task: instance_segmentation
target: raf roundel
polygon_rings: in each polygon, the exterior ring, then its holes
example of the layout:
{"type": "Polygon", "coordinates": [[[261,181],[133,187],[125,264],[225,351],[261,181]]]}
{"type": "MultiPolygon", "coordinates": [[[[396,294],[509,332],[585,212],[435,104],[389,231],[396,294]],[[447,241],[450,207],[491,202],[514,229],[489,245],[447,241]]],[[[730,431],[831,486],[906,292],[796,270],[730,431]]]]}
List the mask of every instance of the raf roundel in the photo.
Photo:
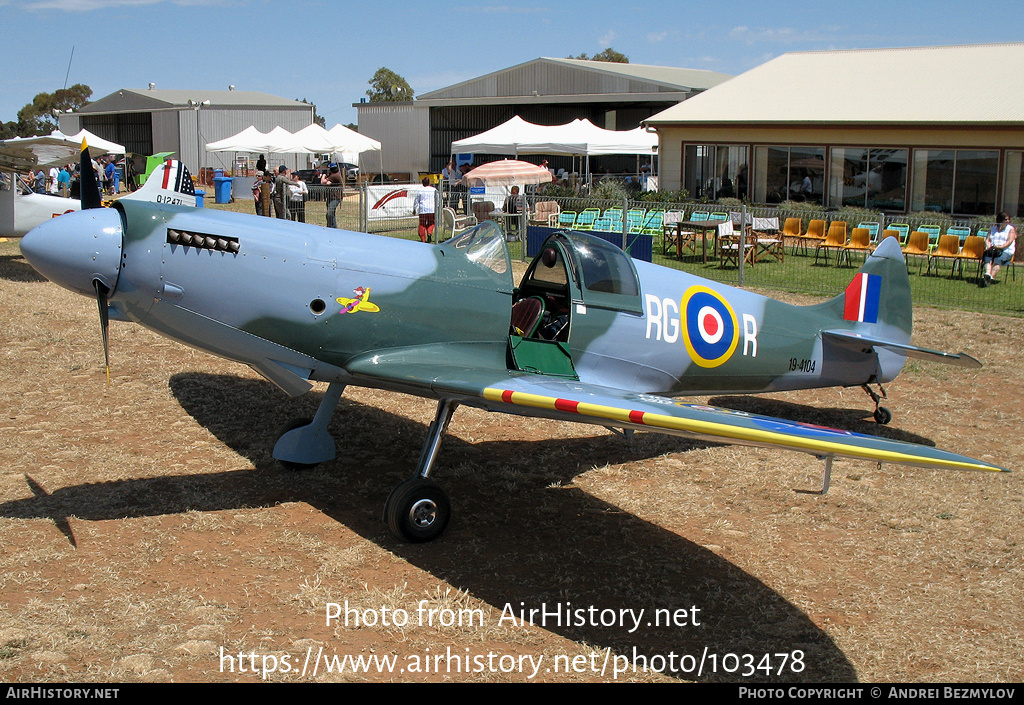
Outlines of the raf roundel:
{"type": "Polygon", "coordinates": [[[731,357],[738,344],[739,332],[736,316],[728,302],[712,289],[702,286],[691,286],[684,294],[681,301],[681,309],[685,321],[684,332],[684,341],[692,360],[701,367],[710,368],[722,365],[731,357]]]}

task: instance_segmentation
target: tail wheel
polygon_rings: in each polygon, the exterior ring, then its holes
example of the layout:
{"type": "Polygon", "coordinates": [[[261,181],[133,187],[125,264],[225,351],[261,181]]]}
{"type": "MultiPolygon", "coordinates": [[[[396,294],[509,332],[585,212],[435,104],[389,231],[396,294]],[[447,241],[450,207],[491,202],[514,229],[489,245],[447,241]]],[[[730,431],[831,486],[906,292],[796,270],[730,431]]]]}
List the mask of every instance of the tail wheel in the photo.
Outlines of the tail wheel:
{"type": "Polygon", "coordinates": [[[391,493],[385,505],[384,518],[391,532],[397,537],[408,542],[419,543],[431,541],[439,536],[447,526],[450,516],[451,510],[449,497],[443,488],[428,479],[417,477],[400,483],[391,493]]]}

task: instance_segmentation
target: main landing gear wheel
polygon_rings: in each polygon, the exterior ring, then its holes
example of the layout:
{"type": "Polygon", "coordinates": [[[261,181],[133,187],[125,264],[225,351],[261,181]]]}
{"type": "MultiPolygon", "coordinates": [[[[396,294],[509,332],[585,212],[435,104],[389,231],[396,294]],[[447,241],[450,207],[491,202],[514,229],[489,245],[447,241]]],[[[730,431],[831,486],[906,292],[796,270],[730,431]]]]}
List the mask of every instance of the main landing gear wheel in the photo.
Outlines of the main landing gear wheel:
{"type": "Polygon", "coordinates": [[[396,537],[406,541],[417,543],[428,542],[438,537],[447,526],[451,512],[450,501],[444,489],[428,479],[417,477],[405,481],[396,486],[387,499],[384,511],[384,519],[390,530],[396,537]]]}
{"type": "Polygon", "coordinates": [[[885,425],[890,423],[893,417],[891,412],[887,407],[879,406],[876,409],[873,415],[875,421],[881,425],[885,425]]]}

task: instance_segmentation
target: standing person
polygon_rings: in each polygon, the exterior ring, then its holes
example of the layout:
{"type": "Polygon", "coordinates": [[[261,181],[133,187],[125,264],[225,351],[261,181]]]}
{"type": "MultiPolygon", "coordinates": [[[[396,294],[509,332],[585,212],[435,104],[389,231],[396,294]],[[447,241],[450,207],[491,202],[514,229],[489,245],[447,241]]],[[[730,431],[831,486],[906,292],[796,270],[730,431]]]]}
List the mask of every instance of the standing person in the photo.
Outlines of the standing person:
{"type": "Polygon", "coordinates": [[[285,165],[281,165],[278,170],[278,174],[274,182],[274,188],[272,196],[275,217],[282,219],[286,219],[287,215],[285,210],[289,196],[288,189],[289,186],[297,185],[296,181],[289,177],[289,170],[285,165]]]}
{"type": "Polygon", "coordinates": [[[256,178],[252,186],[252,194],[254,199],[255,215],[263,215],[262,204],[262,186],[265,181],[265,173],[257,171],[256,178]]]}
{"type": "MultiPolygon", "coordinates": [[[[512,186],[510,195],[505,200],[502,209],[506,215],[517,216],[526,209],[525,196],[520,194],[520,190],[518,186],[512,186]]],[[[518,236],[519,228],[519,217],[506,218],[506,226],[508,234],[514,239],[518,236]]]]}
{"type": "Polygon", "coordinates": [[[442,170],[441,174],[443,179],[446,196],[446,205],[457,210],[458,202],[458,198],[457,183],[461,177],[461,175],[455,164],[454,159],[451,159],[442,170]]]}
{"type": "Polygon", "coordinates": [[[112,158],[111,161],[113,168],[111,180],[112,195],[118,196],[120,188],[121,172],[117,164],[116,158],[112,158]]]}
{"type": "Polygon", "coordinates": [[[294,178],[298,185],[289,186],[290,202],[289,218],[292,220],[305,223],[305,201],[308,194],[308,189],[302,178],[295,173],[294,178]]]}
{"type": "Polygon", "coordinates": [[[327,200],[326,225],[330,228],[338,228],[337,221],[336,212],[344,197],[344,180],[339,167],[336,163],[330,163],[328,174],[321,177],[321,184],[329,186],[328,191],[327,200]]]}
{"type": "Polygon", "coordinates": [[[419,216],[419,223],[418,232],[421,242],[427,242],[429,236],[433,235],[435,222],[435,204],[438,193],[436,188],[431,185],[429,178],[424,177],[421,182],[423,188],[417,192],[413,211],[419,216]]]}
{"type": "Polygon", "coordinates": [[[126,154],[126,163],[125,167],[126,181],[126,190],[133,193],[138,188],[136,179],[137,175],[133,157],[129,158],[126,154]]]}
{"type": "Polygon", "coordinates": [[[69,198],[70,186],[70,180],[71,182],[70,174],[66,165],[61,167],[58,173],[57,180],[59,195],[65,198],[69,198]]]}
{"type": "Polygon", "coordinates": [[[461,180],[465,178],[467,173],[473,169],[473,166],[470,162],[459,166],[459,171],[461,175],[458,186],[459,191],[462,196],[463,206],[463,212],[467,215],[472,215],[471,208],[471,200],[469,194],[469,187],[461,180]]]}
{"type": "Polygon", "coordinates": [[[256,164],[256,170],[258,174],[266,172],[267,168],[267,162],[264,154],[260,154],[259,158],[256,164]]]}
{"type": "Polygon", "coordinates": [[[33,192],[41,194],[45,194],[46,190],[46,177],[41,168],[34,175],[35,179],[33,187],[33,192]]]}
{"type": "Polygon", "coordinates": [[[983,259],[985,271],[981,284],[982,289],[994,283],[1001,267],[1009,263],[1014,257],[1017,233],[1006,212],[1002,212],[997,215],[996,222],[991,228],[986,238],[983,259]]]}
{"type": "Polygon", "coordinates": [[[47,182],[50,193],[54,195],[58,194],[58,181],[59,171],[56,166],[51,166],[49,170],[48,178],[47,182]]]}

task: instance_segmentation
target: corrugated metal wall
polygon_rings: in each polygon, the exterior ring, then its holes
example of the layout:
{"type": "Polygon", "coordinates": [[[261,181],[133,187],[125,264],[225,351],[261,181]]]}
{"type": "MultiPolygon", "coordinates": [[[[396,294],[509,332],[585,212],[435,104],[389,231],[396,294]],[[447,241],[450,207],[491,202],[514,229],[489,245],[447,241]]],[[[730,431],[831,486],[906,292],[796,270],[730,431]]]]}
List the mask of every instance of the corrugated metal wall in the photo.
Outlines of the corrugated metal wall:
{"type": "Polygon", "coordinates": [[[81,126],[85,129],[101,138],[123,145],[128,152],[151,154],[153,145],[150,113],[127,113],[121,114],[81,115],[81,126]]]}
{"type": "MultiPolygon", "coordinates": [[[[293,133],[312,123],[312,108],[283,109],[279,108],[229,108],[203,107],[198,110],[187,108],[146,112],[116,113],[78,116],[82,127],[101,137],[124,145],[127,151],[148,155],[159,152],[173,152],[195,173],[202,167],[231,169],[234,153],[206,153],[205,145],[236,134],[251,125],[265,133],[279,126],[293,133]]],[[[283,163],[293,168],[304,168],[308,160],[307,155],[277,155],[270,160],[275,164],[283,163]]],[[[69,119],[65,126],[72,127],[69,119]]]]}
{"type": "Polygon", "coordinates": [[[636,93],[655,93],[666,89],[659,84],[630,77],[584,70],[577,67],[546,63],[532,63],[518,67],[436,93],[432,98],[455,99],[506,96],[555,95],[609,94],[636,93]]]}
{"type": "MultiPolygon", "coordinates": [[[[402,103],[366,103],[358,106],[359,133],[381,142],[382,146],[381,158],[384,172],[410,172],[414,175],[420,171],[428,171],[429,165],[428,156],[429,152],[428,137],[430,130],[428,109],[424,106],[402,103]]],[[[364,164],[360,167],[364,173],[377,171],[381,166],[372,159],[370,164],[364,164]]]]}

